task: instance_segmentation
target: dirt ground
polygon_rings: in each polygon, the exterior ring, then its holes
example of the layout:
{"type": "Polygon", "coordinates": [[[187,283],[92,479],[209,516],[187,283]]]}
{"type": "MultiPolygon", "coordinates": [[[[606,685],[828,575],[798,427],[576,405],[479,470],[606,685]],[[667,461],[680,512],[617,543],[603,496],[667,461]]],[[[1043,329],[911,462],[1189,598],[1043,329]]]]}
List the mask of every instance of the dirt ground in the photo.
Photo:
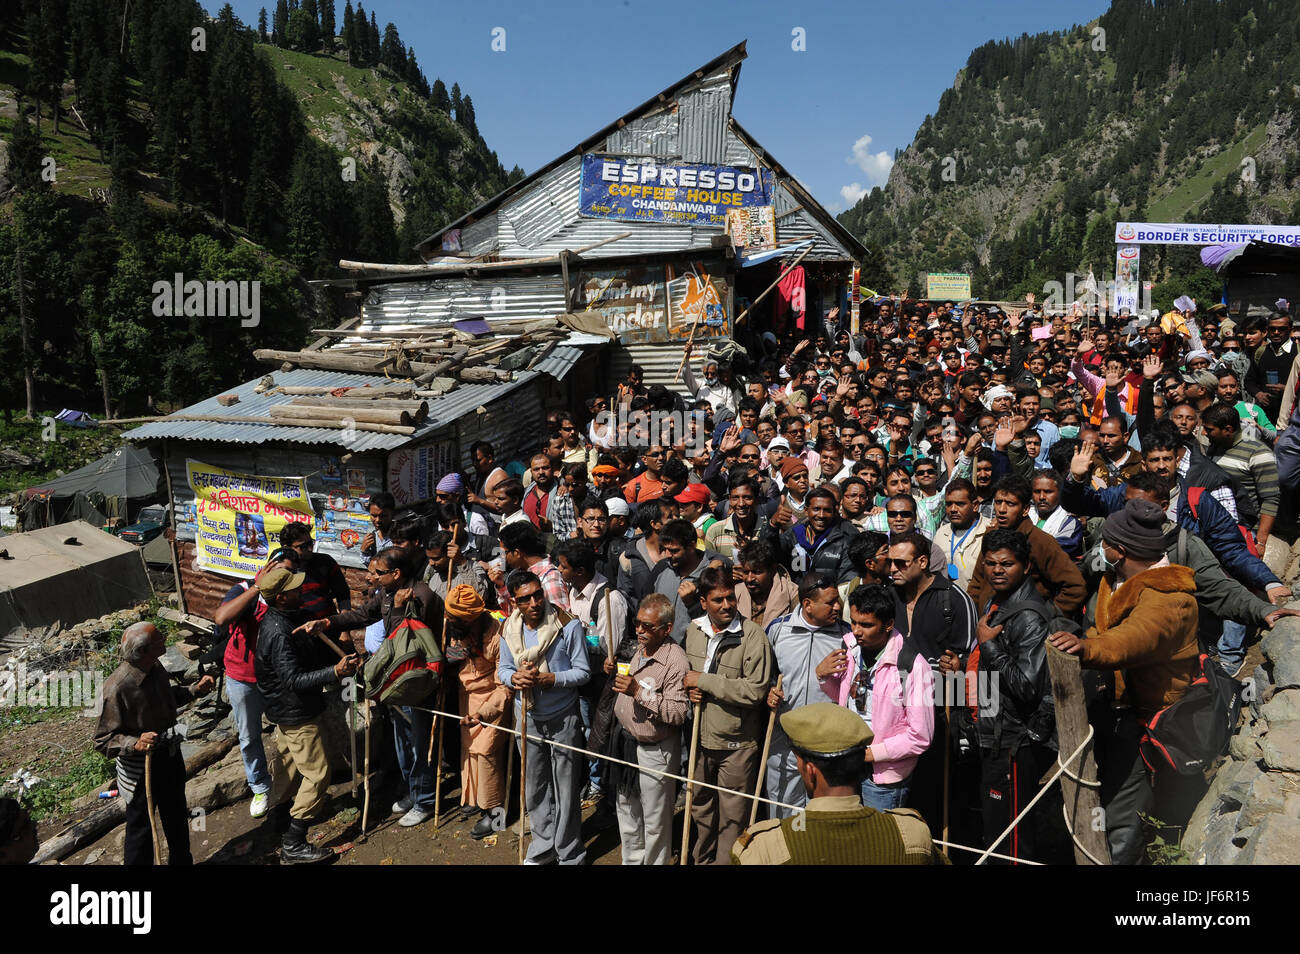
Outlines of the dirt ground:
{"type": "MultiPolygon", "coordinates": [[[[312,826],[307,837],[315,844],[335,850],[337,865],[518,865],[517,811],[512,805],[509,830],[475,842],[469,835],[476,819],[461,821],[455,816],[460,797],[453,778],[444,781],[443,814],[436,830],[432,820],[408,830],[397,825],[399,814],[391,812],[393,793],[388,786],[377,786],[371,797],[369,831],[363,839],[360,828],[361,811],[350,795],[350,785],[346,781],[331,787],[332,803],[328,820],[312,826]]],[[[191,847],[196,865],[278,865],[279,838],[270,815],[260,820],[249,817],[250,800],[246,798],[205,815],[201,823],[204,830],[191,833],[191,847]]],[[[602,827],[595,818],[595,808],[584,810],[583,834],[589,864],[619,864],[621,859],[617,826],[602,827]]],[[[65,859],[64,864],[121,865],[124,828],[119,828],[65,859]]]]}

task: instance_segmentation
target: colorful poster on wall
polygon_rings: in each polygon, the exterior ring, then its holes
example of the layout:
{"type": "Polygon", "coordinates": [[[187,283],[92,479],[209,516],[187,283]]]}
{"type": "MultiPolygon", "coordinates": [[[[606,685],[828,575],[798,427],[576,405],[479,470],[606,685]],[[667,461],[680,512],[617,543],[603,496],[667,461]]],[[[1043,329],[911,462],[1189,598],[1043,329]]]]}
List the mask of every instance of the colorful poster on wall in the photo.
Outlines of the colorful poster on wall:
{"type": "Polygon", "coordinates": [[[669,304],[667,333],[670,340],[690,338],[694,326],[696,339],[725,335],[728,329],[728,317],[726,309],[728,287],[725,278],[714,276],[706,271],[701,262],[676,277],[672,277],[673,270],[670,266],[667,285],[669,304]]]}
{"type": "Polygon", "coordinates": [[[400,507],[433,498],[438,480],[456,468],[455,443],[449,441],[421,447],[396,449],[388,454],[387,487],[400,507]]]}
{"type": "Polygon", "coordinates": [[[652,159],[585,154],[582,161],[579,214],[584,217],[726,227],[728,210],[772,205],[773,177],[771,171],[740,167],[656,162],[652,159]]]}
{"type": "Polygon", "coordinates": [[[742,252],[774,247],[776,243],[776,228],[774,207],[770,205],[745,208],[734,208],[727,211],[727,231],[738,254],[742,252]]]}
{"type": "Polygon", "coordinates": [[[312,528],[315,522],[304,477],[278,477],[242,474],[209,465],[190,459],[186,463],[189,486],[195,494],[196,558],[199,567],[229,576],[252,578],[263,565],[277,541],[279,532],[289,522],[301,522],[312,528]]]}

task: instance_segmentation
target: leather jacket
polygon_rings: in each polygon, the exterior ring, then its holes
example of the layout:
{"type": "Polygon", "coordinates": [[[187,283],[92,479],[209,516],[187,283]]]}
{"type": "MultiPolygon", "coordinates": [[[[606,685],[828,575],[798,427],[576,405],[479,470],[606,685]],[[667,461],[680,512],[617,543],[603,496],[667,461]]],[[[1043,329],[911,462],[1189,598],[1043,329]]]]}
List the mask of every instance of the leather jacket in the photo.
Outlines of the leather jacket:
{"type": "Polygon", "coordinates": [[[796,542],[795,527],[780,530],[769,525],[759,536],[775,548],[783,565],[791,571],[792,579],[798,582],[807,571],[822,571],[832,574],[838,585],[847,582],[858,576],[849,557],[849,546],[859,534],[858,529],[845,520],[833,525],[826,533],[825,539],[809,559],[796,542]],[[801,565],[795,566],[797,557],[801,565]]]}
{"type": "Polygon", "coordinates": [[[1054,701],[1046,660],[1046,642],[1051,622],[1060,612],[1046,603],[1038,593],[1032,577],[1028,576],[1018,589],[1005,600],[993,599],[998,608],[989,619],[989,626],[1003,626],[997,637],[980,645],[979,670],[980,704],[978,731],[981,749],[1016,751],[1027,735],[1033,741],[1056,748],[1054,701]]]}
{"type": "Polygon", "coordinates": [[[326,697],[321,688],[340,683],[332,664],[322,665],[324,647],[319,638],[308,634],[293,632],[296,622],[272,607],[261,620],[255,656],[256,685],[265,700],[265,715],[270,722],[289,727],[305,724],[320,715],[326,708],[326,697]]]}

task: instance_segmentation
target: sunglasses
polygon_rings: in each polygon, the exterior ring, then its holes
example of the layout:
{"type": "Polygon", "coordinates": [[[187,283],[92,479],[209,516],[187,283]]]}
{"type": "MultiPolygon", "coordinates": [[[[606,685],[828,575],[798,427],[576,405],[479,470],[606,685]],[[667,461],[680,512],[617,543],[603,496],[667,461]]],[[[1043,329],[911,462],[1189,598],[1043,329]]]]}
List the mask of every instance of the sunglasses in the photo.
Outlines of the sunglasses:
{"type": "Polygon", "coordinates": [[[915,517],[915,511],[911,510],[886,510],[887,517],[915,517]]]}
{"type": "Polygon", "coordinates": [[[923,476],[937,476],[937,471],[930,469],[925,469],[923,470],[919,469],[914,472],[914,476],[918,477],[923,476]]]}
{"type": "Polygon", "coordinates": [[[530,593],[517,596],[515,598],[515,603],[529,603],[537,601],[541,601],[545,599],[543,592],[539,590],[530,593]]]}
{"type": "Polygon", "coordinates": [[[884,561],[891,567],[897,569],[905,569],[915,561],[915,558],[909,559],[888,558],[884,561]]]}

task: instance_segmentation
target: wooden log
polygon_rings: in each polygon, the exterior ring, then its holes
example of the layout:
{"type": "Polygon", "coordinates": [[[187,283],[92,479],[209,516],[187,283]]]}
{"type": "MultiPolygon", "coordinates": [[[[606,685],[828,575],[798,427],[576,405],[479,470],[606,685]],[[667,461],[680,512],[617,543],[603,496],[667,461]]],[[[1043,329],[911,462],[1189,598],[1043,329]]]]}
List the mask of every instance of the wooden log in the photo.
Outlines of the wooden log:
{"type": "Polygon", "coordinates": [[[365,408],[349,409],[287,405],[281,405],[270,408],[271,417],[277,419],[285,418],[330,421],[348,421],[387,425],[404,425],[413,426],[415,422],[412,415],[399,409],[391,410],[365,408]]]}
{"type": "Polygon", "coordinates": [[[366,412],[406,412],[415,421],[421,421],[428,416],[428,405],[426,401],[412,398],[408,400],[389,398],[370,400],[325,396],[305,396],[296,398],[288,404],[280,407],[307,407],[336,409],[354,415],[366,412]]]}
{"type": "MultiPolygon", "coordinates": [[[[346,321],[336,329],[331,330],[336,333],[350,333],[349,330],[355,327],[361,320],[360,313],[346,321]]],[[[305,350],[310,351],[318,351],[328,344],[330,339],[328,336],[324,336],[309,344],[305,350]]]]}
{"type": "MultiPolygon", "coordinates": [[[[1078,864],[1111,863],[1104,826],[1094,826],[1094,819],[1105,817],[1101,814],[1099,777],[1094,753],[1094,742],[1089,742],[1079,757],[1069,764],[1060,778],[1067,820],[1075,839],[1075,857],[1078,864]],[[1089,784],[1082,784],[1074,779],[1080,779],[1089,784]]],[[[1047,648],[1047,660],[1055,703],[1059,751],[1058,759],[1067,758],[1085,741],[1090,731],[1078,657],[1061,652],[1049,644],[1047,648]]]]}
{"type": "MultiPolygon", "coordinates": [[[[62,859],[102,836],[126,820],[126,798],[120,797],[93,812],[58,835],[42,842],[33,862],[38,864],[62,859]]],[[[236,734],[224,739],[210,742],[186,760],[186,776],[190,779],[207,767],[223,758],[239,742],[236,734]]]]}
{"type": "Polygon", "coordinates": [[[349,389],[340,395],[333,395],[333,391],[339,389],[319,386],[282,386],[277,389],[281,393],[297,396],[331,396],[339,400],[375,400],[392,398],[397,399],[409,398],[415,390],[411,385],[398,385],[391,387],[358,387],[349,389]]]}
{"type": "MultiPolygon", "coordinates": [[[[271,363],[282,363],[312,369],[347,371],[366,374],[381,375],[387,362],[375,356],[337,354],[332,351],[318,352],[295,352],[259,349],[254,352],[255,360],[271,363]]],[[[435,365],[424,362],[411,361],[401,373],[415,375],[433,370],[435,365]]]]}
{"type": "Polygon", "coordinates": [[[464,368],[457,372],[458,378],[465,383],[491,383],[511,381],[514,373],[493,368],[470,367],[464,368]]]}

